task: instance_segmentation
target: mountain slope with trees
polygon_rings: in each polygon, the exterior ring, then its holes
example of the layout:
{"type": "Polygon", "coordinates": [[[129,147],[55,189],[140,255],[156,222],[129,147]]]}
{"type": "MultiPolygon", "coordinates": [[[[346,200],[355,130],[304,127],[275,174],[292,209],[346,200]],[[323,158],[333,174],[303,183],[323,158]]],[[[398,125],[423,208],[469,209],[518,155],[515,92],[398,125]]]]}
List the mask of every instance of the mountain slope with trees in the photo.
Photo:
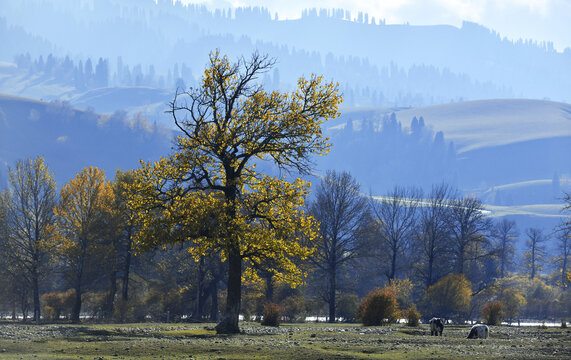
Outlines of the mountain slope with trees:
{"type": "Polygon", "coordinates": [[[116,169],[130,169],[138,167],[140,159],[150,161],[157,159],[160,153],[166,151],[171,147],[174,134],[173,130],[151,123],[143,117],[128,118],[126,113],[119,111],[108,116],[72,107],[68,102],[46,102],[17,97],[1,95],[0,102],[0,187],[5,188],[7,184],[7,166],[13,166],[15,161],[31,157],[43,156],[51,169],[56,175],[56,183],[60,186],[87,166],[96,166],[106,170],[108,174],[113,174],[116,169]]]}

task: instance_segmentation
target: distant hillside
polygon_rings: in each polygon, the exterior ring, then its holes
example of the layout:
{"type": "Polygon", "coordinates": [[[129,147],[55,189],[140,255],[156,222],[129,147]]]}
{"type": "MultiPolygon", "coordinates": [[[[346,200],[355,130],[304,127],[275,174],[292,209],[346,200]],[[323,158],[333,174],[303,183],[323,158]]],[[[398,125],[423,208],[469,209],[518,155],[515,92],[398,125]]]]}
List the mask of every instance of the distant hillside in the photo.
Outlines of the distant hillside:
{"type": "Polygon", "coordinates": [[[471,101],[402,110],[397,111],[397,119],[404,123],[410,121],[414,116],[418,117],[422,116],[427,123],[437,131],[443,131],[450,140],[454,141],[459,153],[466,152],[488,147],[493,147],[528,141],[571,136],[571,104],[549,101],[522,99],[496,99],[492,100],[471,101]]]}
{"type": "Polygon", "coordinates": [[[98,112],[103,113],[111,114],[118,110],[120,112],[125,111],[128,117],[139,116],[143,116],[152,121],[167,127],[172,126],[172,119],[166,112],[169,103],[174,97],[175,90],[170,90],[139,86],[133,86],[131,87],[113,87],[99,88],[75,95],[69,99],[70,103],[79,108],[94,109],[98,112]]]}
{"type": "Polygon", "coordinates": [[[94,107],[97,111],[105,113],[111,113],[119,109],[129,110],[136,109],[149,109],[155,107],[160,107],[158,111],[162,112],[166,109],[168,104],[174,98],[174,91],[159,89],[148,87],[110,87],[108,88],[99,88],[79,94],[70,99],[71,103],[80,108],[85,108],[94,107]]]}
{"type": "Polygon", "coordinates": [[[571,105],[547,101],[506,99],[465,102],[411,109],[385,108],[345,111],[341,117],[330,124],[328,129],[335,146],[327,159],[320,160],[323,167],[337,166],[349,170],[362,182],[365,189],[372,189],[375,194],[381,194],[397,184],[422,186],[426,189],[432,184],[445,181],[457,186],[465,192],[475,193],[491,204],[502,205],[512,205],[558,203],[562,190],[571,190],[571,105]],[[391,122],[385,121],[392,112],[395,119],[391,122]],[[386,136],[386,132],[396,134],[396,142],[394,136],[386,136]],[[383,129],[388,125],[393,129],[383,129]]]}
{"type": "Polygon", "coordinates": [[[0,95],[0,187],[5,187],[7,179],[7,166],[13,166],[16,160],[28,157],[44,156],[51,171],[55,173],[57,183],[60,187],[84,167],[89,166],[96,166],[105,170],[109,178],[113,177],[116,169],[132,169],[139,167],[139,158],[146,161],[155,160],[160,156],[169,153],[173,132],[165,127],[153,125],[143,118],[128,119],[123,112],[116,112],[113,116],[103,115],[75,108],[66,103],[56,102],[45,102],[10,96],[0,95]]]}

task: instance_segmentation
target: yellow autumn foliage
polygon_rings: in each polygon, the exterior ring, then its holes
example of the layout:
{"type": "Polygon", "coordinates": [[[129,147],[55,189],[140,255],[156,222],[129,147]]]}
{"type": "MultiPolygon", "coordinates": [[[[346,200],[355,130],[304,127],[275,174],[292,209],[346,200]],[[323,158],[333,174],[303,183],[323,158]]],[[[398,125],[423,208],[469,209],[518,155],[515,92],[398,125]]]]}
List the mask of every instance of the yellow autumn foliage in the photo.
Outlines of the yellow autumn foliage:
{"type": "MultiPolygon", "coordinates": [[[[155,162],[142,164],[129,191],[132,195],[129,201],[140,229],[136,238],[137,248],[143,251],[191,241],[190,252],[196,260],[211,252],[219,253],[224,261],[230,258],[239,258],[248,266],[256,266],[271,258],[276,281],[285,281],[295,286],[301,284],[305,274],[296,264],[296,259],[306,259],[312,254],[317,231],[316,221],[302,210],[311,184],[298,178],[292,181],[264,174],[256,170],[256,162],[270,161],[281,169],[307,172],[311,166],[310,156],[328,153],[329,145],[322,133],[321,122],[338,116],[338,106],[341,102],[337,84],[324,81],[323,77],[313,76],[299,79],[297,90],[289,93],[267,92],[256,83],[257,76],[273,66],[273,60],[255,53],[250,60],[242,59],[233,64],[217,51],[210,54],[210,64],[204,71],[201,87],[177,95],[171,104],[170,112],[182,135],[175,140],[174,153],[155,162]]],[[[246,270],[241,277],[256,280],[257,272],[246,270]]]]}

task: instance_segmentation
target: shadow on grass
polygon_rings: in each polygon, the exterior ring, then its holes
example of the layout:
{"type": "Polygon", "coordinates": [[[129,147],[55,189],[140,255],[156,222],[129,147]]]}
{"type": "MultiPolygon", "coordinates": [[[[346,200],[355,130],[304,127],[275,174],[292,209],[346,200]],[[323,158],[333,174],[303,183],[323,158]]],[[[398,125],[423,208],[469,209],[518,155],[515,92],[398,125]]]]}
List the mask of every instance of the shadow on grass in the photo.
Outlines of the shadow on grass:
{"type": "Polygon", "coordinates": [[[421,336],[427,335],[427,331],[424,330],[419,328],[415,328],[409,327],[411,328],[402,328],[398,330],[399,333],[403,333],[409,335],[416,336],[420,335],[421,336]]]}

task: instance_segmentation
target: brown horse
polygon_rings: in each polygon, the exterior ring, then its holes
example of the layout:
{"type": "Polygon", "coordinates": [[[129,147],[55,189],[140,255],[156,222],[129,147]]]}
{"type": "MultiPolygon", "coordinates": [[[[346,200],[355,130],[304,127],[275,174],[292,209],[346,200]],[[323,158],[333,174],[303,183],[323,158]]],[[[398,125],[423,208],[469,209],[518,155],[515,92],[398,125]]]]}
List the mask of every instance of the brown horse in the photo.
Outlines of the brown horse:
{"type": "Polygon", "coordinates": [[[433,318],[429,321],[431,330],[431,335],[438,336],[442,336],[445,320],[442,318],[433,318]]]}

